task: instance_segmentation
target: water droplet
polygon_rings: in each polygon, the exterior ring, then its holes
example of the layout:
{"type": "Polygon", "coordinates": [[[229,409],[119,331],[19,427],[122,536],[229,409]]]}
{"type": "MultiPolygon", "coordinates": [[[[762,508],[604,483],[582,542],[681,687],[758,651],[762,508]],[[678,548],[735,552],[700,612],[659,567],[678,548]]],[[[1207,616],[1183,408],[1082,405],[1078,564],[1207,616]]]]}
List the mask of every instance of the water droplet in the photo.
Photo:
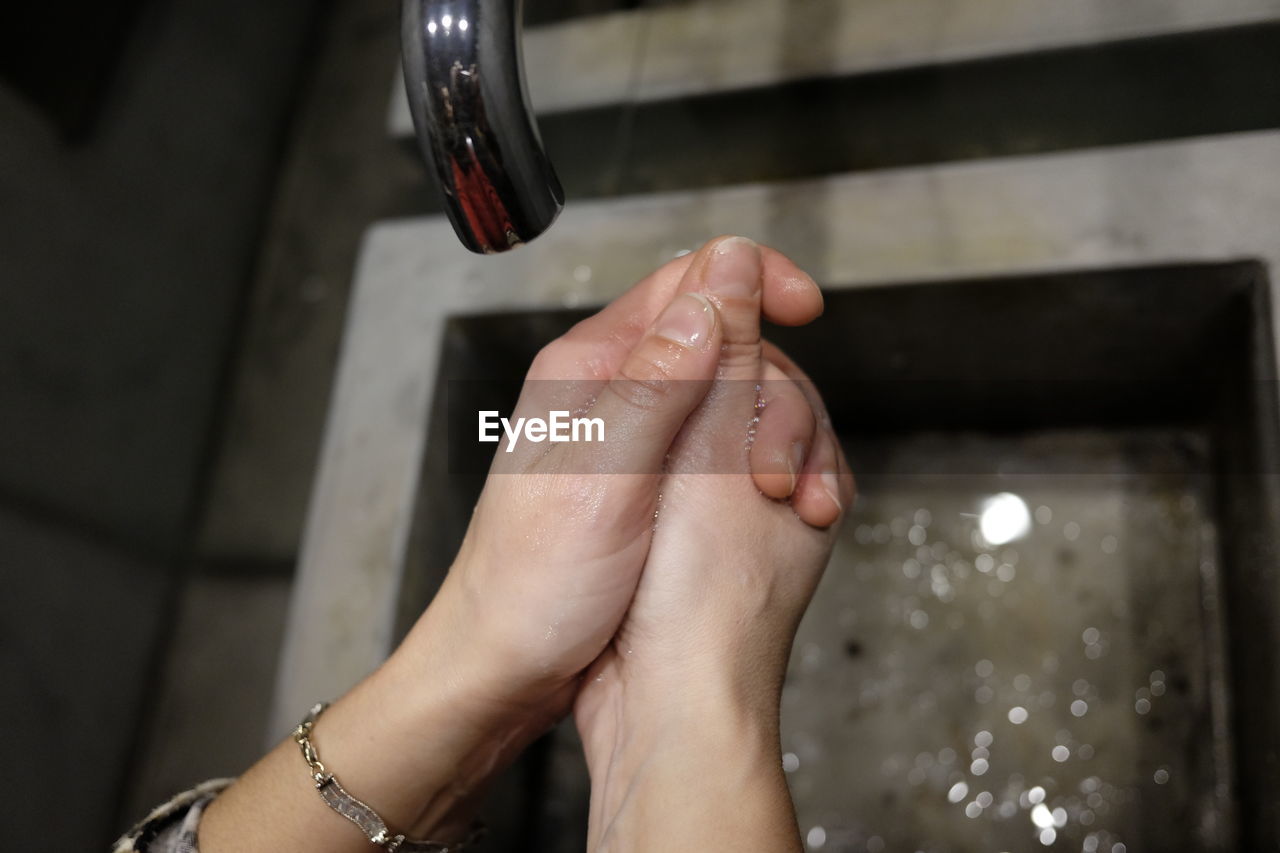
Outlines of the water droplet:
{"type": "Polygon", "coordinates": [[[1053,759],[1059,763],[1065,763],[1070,757],[1070,750],[1065,745],[1056,745],[1051,752],[1053,759]]]}
{"type": "Polygon", "coordinates": [[[1088,703],[1081,699],[1077,699],[1071,703],[1070,710],[1074,717],[1082,717],[1088,712],[1088,703]]]}
{"type": "Polygon", "coordinates": [[[1019,725],[1026,721],[1029,713],[1021,706],[1013,706],[1008,713],[1008,719],[1012,724],[1019,725]]]}
{"type": "Polygon", "coordinates": [[[947,797],[949,801],[954,804],[962,801],[967,795],[969,789],[967,783],[961,781],[955,783],[948,792],[947,797]]]}

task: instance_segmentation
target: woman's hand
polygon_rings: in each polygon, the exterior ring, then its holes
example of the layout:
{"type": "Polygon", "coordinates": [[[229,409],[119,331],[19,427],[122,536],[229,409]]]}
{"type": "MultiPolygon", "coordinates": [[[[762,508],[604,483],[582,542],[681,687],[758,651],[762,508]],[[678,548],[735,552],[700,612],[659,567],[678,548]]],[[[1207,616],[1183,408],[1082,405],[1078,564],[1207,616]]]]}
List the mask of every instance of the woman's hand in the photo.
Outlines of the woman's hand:
{"type": "MultiPolygon", "coordinates": [[[[734,241],[716,241],[695,255],[672,262],[541,351],[534,363],[513,417],[546,417],[551,410],[604,420],[608,441],[595,443],[517,444],[513,453],[498,452],[462,548],[434,604],[406,642],[406,655],[418,648],[436,656],[443,645],[460,672],[475,675],[475,693],[519,711],[567,710],[578,675],[607,647],[631,601],[649,550],[661,478],[670,447],[720,368],[722,334],[719,312],[701,294],[714,294],[742,273],[731,258],[710,247],[734,241]]],[[[776,251],[757,251],[750,242],[757,291],[753,311],[787,325],[808,322],[821,312],[821,294],[810,279],[776,251]]],[[[777,478],[778,454],[760,454],[761,479],[777,478]]]]}
{"type": "MultiPolygon", "coordinates": [[[[735,339],[723,354],[725,291],[742,285],[741,249],[749,249],[749,275],[757,292],[751,309],[781,324],[801,325],[821,313],[822,297],[811,279],[776,252],[735,240],[712,243],[695,255],[672,261],[544,350],[533,365],[515,416],[541,416],[558,409],[606,419],[610,439],[606,444],[528,445],[497,456],[459,557],[430,607],[387,663],[326,711],[311,738],[347,790],[371,804],[394,829],[413,837],[458,838],[486,781],[569,708],[584,670],[607,648],[631,602],[653,541],[653,520],[668,453],[721,368],[722,357],[737,358],[735,339]]],[[[200,848],[208,853],[306,849],[331,852],[366,849],[368,842],[319,800],[293,743],[286,740],[213,802],[200,825],[200,848]]],[[[766,408],[754,461],[762,487],[772,494],[793,490],[796,511],[819,524],[828,510],[812,477],[796,478],[789,418],[774,418],[766,408]]],[[[785,395],[773,410],[786,412],[785,395]]]]}
{"type": "Polygon", "coordinates": [[[577,699],[576,716],[593,778],[589,849],[707,849],[741,837],[760,849],[798,849],[799,839],[781,770],[777,719],[780,691],[795,630],[830,555],[836,523],[853,498],[853,481],[820,401],[796,366],[760,340],[760,256],[739,245],[740,281],[755,285],[711,295],[720,307],[725,344],[717,381],[676,439],[662,489],[661,513],[634,601],[612,645],[592,670],[577,699]],[[768,483],[774,495],[791,495],[790,503],[762,496],[752,477],[752,464],[798,444],[804,448],[797,474],[777,473],[768,483]],[[761,395],[767,402],[755,422],[761,395]]]}

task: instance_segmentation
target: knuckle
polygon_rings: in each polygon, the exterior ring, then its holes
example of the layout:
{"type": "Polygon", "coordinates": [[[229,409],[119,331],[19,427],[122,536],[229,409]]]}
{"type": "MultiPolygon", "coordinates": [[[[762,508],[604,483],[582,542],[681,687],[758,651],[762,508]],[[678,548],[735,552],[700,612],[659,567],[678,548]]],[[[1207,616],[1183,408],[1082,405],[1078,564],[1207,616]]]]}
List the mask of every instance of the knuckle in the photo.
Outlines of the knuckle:
{"type": "Polygon", "coordinates": [[[725,341],[722,345],[720,355],[720,365],[722,370],[741,368],[747,368],[758,369],[761,355],[761,348],[758,340],[756,341],[725,341]]]}
{"type": "Polygon", "coordinates": [[[627,360],[607,388],[631,407],[643,410],[659,409],[672,395],[676,381],[673,377],[673,370],[670,362],[661,358],[638,356],[627,360]]]}
{"type": "Polygon", "coordinates": [[[552,378],[558,371],[563,371],[565,363],[571,357],[570,344],[563,336],[553,340],[541,348],[535,356],[531,363],[526,378],[552,378]]]}

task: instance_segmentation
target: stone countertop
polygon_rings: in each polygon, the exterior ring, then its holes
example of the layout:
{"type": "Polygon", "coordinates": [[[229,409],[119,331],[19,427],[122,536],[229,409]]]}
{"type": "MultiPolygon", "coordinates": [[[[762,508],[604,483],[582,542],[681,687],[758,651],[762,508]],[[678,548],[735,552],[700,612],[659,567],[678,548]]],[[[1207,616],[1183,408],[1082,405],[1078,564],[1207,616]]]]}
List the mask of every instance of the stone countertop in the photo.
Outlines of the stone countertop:
{"type": "MultiPolygon", "coordinates": [[[[819,75],[843,75],[1186,32],[1280,19],[1280,0],[1074,0],[1065,4],[1062,0],[841,0],[700,0],[585,17],[527,29],[523,47],[530,97],[536,111],[551,113],[627,102],[656,100],[767,85],[819,75]]],[[[413,131],[402,79],[396,74],[387,122],[392,136],[409,137],[413,131]]]]}
{"type": "Polygon", "coordinates": [[[1280,132],[1270,131],[1075,152],[830,177],[816,180],[570,203],[559,222],[538,241],[508,254],[483,258],[464,251],[443,216],[380,223],[368,231],[360,260],[316,487],[309,515],[269,732],[280,734],[316,699],[339,695],[377,665],[388,652],[445,319],[453,314],[604,303],[663,261],[720,233],[742,233],[787,252],[827,288],[1163,263],[1258,259],[1274,267],[1280,262],[1280,132]]]}

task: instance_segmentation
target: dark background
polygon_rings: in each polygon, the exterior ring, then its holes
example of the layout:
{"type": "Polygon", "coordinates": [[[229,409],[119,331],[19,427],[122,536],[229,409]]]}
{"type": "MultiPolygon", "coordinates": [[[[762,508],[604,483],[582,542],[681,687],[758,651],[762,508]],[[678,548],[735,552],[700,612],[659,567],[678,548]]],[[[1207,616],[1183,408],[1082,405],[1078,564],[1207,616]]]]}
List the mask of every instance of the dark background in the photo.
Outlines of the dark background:
{"type": "MultiPolygon", "coordinates": [[[[387,137],[386,118],[398,48],[398,3],[382,0],[133,0],[28,5],[7,9],[0,30],[0,577],[1,849],[96,850],[168,794],[211,776],[242,771],[272,735],[263,726],[359,238],[374,220],[439,209],[413,148],[387,137]]],[[[570,199],[1069,149],[1280,126],[1280,27],[1263,25],[821,80],[644,105],[618,105],[542,118],[543,133],[570,199]]],[[[527,0],[531,23],[637,5],[635,0],[527,0]]]]}

